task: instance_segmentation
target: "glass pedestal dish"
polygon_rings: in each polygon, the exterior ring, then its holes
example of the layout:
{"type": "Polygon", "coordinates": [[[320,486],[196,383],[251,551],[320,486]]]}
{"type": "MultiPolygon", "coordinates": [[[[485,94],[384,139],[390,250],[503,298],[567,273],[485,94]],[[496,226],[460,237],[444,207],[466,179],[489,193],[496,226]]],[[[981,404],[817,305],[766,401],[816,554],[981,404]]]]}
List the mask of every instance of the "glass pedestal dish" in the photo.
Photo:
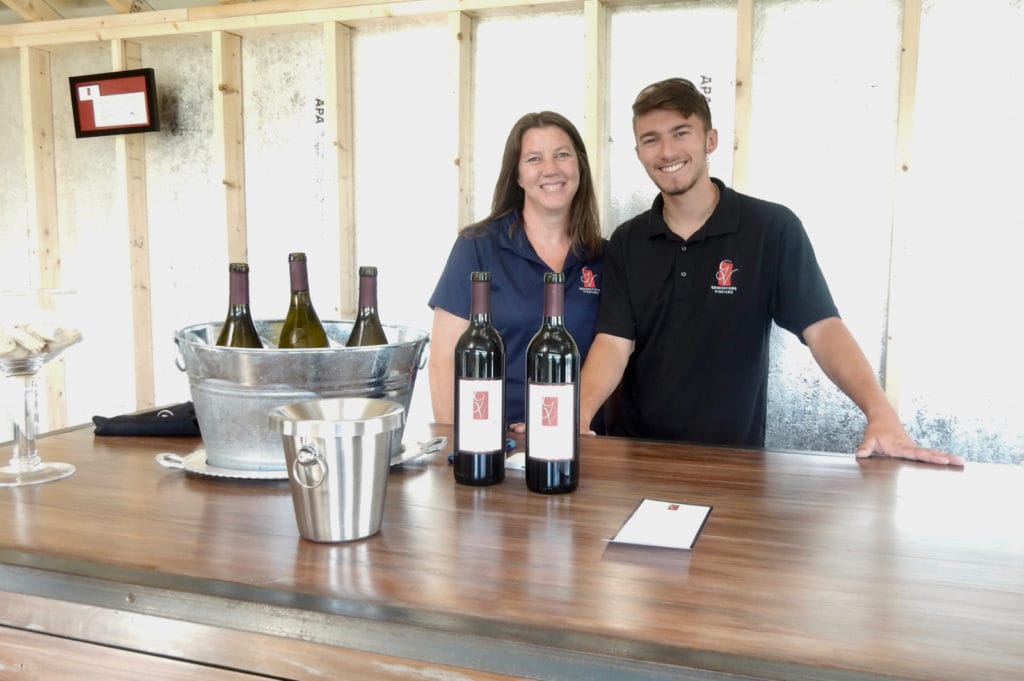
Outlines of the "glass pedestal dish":
{"type": "MultiPolygon", "coordinates": [[[[14,448],[9,463],[0,469],[0,487],[16,487],[43,483],[61,479],[74,473],[75,469],[71,464],[56,462],[44,462],[39,456],[36,445],[39,423],[37,373],[48,363],[56,358],[69,347],[81,341],[81,334],[76,331],[72,334],[46,343],[37,352],[19,348],[16,352],[0,355],[0,372],[3,376],[7,395],[6,401],[12,422],[14,448]]],[[[30,317],[14,313],[15,304],[26,300],[35,301],[31,310],[37,318],[40,313],[53,316],[53,297],[67,292],[37,290],[27,294],[0,293],[3,316],[15,315],[6,331],[30,317]]],[[[9,320],[2,319],[0,325],[9,320]]]]}

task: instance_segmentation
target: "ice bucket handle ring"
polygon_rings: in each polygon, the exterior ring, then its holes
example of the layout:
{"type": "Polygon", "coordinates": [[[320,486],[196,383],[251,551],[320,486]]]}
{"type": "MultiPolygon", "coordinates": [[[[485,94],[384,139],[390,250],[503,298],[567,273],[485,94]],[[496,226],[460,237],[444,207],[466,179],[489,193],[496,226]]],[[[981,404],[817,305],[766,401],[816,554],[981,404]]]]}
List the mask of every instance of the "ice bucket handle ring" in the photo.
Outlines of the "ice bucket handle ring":
{"type": "Polygon", "coordinates": [[[174,340],[176,348],[176,355],[174,361],[176,366],[181,372],[185,372],[187,369],[184,358],[183,354],[182,354],[180,342],[178,338],[175,338],[174,340]]]}
{"type": "Polygon", "coordinates": [[[305,445],[298,450],[292,465],[292,475],[295,482],[305,489],[314,489],[322,484],[327,474],[327,463],[318,450],[313,445],[305,445]],[[315,468],[318,475],[312,483],[306,481],[309,468],[315,468]]]}

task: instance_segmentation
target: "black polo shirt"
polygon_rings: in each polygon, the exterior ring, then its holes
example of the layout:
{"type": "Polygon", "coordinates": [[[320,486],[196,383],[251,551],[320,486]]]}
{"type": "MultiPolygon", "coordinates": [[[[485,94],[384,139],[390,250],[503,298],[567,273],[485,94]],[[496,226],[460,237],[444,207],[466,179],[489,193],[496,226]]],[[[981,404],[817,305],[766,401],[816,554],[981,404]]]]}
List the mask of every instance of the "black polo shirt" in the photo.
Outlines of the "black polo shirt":
{"type": "Polygon", "coordinates": [[[611,434],[712,444],[763,447],[765,437],[769,338],[772,321],[800,337],[807,326],[838,313],[803,226],[795,214],[787,207],[739,194],[712,177],[720,192],[720,201],[708,221],[686,241],[670,231],[663,218],[663,199],[659,193],[651,209],[617,227],[605,251],[605,275],[597,331],[633,340],[636,346],[623,377],[620,414],[611,434]]]}

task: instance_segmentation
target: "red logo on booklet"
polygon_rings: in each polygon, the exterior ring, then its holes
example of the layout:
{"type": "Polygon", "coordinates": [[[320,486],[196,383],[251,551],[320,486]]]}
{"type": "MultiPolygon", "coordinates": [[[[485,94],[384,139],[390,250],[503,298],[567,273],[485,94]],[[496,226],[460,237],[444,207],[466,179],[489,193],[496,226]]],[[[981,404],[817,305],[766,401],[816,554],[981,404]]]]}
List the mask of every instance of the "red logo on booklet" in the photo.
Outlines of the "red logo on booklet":
{"type": "Polygon", "coordinates": [[[473,394],[473,420],[484,420],[488,419],[489,407],[489,393],[486,391],[475,391],[473,394]]]}
{"type": "Polygon", "coordinates": [[[558,426],[558,396],[545,396],[542,402],[542,426],[558,426]]]}

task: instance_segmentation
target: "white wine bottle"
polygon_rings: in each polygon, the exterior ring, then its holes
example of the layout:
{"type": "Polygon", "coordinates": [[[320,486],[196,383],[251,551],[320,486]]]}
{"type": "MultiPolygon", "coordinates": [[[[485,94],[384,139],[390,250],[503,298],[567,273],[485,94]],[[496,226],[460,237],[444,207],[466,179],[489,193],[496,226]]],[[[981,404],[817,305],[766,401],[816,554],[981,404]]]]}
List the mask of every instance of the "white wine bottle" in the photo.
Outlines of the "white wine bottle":
{"type": "Polygon", "coordinates": [[[317,348],[328,347],[327,335],[311,301],[308,282],[307,259],[305,253],[295,252],[288,255],[291,290],[290,305],[281,331],[278,348],[317,348]]]}
{"type": "Polygon", "coordinates": [[[455,346],[454,437],[454,476],[457,483],[482,486],[502,482],[505,474],[504,439],[505,423],[504,409],[505,387],[505,350],[501,336],[491,322],[490,301],[491,273],[474,271],[471,275],[471,302],[469,327],[462,333],[455,346]]]}
{"type": "Polygon", "coordinates": [[[526,379],[527,385],[525,475],[527,486],[531,491],[549,494],[571,492],[577,488],[580,470],[579,435],[579,386],[580,356],[577,344],[564,325],[564,274],[548,272],[544,276],[544,313],[541,327],[528,346],[526,357],[526,379]]]}
{"type": "Polygon", "coordinates": [[[377,306],[377,268],[372,266],[364,266],[359,268],[359,297],[357,318],[354,323],[346,344],[347,347],[376,345],[387,344],[387,339],[380,321],[377,306]]]}
{"type": "Polygon", "coordinates": [[[229,305],[227,315],[218,338],[216,345],[243,348],[263,348],[252,319],[249,304],[249,266],[245,263],[237,262],[229,264],[229,305]]]}

